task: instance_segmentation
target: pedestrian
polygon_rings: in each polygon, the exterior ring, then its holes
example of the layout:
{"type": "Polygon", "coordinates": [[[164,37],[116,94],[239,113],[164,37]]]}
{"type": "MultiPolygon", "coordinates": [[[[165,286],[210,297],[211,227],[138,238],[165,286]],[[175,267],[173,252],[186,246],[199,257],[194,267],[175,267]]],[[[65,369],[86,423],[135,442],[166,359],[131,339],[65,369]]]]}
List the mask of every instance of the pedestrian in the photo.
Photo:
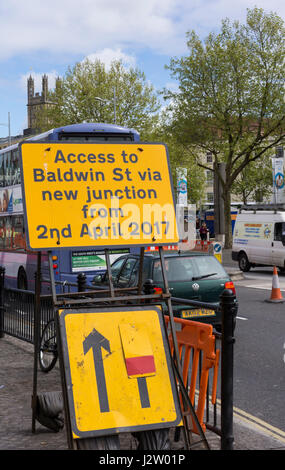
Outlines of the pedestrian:
{"type": "Polygon", "coordinates": [[[205,222],[202,222],[202,224],[199,231],[200,232],[200,236],[201,240],[205,241],[207,240],[207,236],[208,230],[205,222]]]}

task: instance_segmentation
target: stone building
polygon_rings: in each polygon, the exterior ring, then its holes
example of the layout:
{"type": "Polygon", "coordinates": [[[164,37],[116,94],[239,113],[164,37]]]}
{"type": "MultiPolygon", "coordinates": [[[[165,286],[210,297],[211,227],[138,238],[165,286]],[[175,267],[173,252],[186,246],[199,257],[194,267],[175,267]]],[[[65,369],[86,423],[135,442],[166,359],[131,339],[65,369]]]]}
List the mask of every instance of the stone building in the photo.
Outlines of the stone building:
{"type": "Polygon", "coordinates": [[[37,132],[36,125],[36,116],[39,111],[44,108],[52,104],[52,103],[48,101],[48,79],[47,75],[43,75],[42,80],[42,90],[41,94],[37,92],[35,94],[34,80],[31,75],[27,81],[27,100],[28,98],[27,106],[28,128],[24,130],[24,135],[26,136],[38,133],[37,132]]]}

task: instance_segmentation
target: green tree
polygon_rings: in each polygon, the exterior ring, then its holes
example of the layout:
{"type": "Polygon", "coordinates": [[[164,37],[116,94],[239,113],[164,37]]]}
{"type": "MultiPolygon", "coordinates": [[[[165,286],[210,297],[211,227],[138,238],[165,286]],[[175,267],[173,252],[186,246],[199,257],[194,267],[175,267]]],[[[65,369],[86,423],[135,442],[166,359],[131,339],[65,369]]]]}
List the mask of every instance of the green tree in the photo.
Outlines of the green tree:
{"type": "Polygon", "coordinates": [[[284,85],[285,33],[284,24],[281,18],[273,13],[266,14],[262,9],[255,8],[247,11],[246,24],[235,22],[231,25],[228,19],[222,21],[220,33],[216,34],[212,33],[203,41],[192,31],[187,33],[189,54],[181,58],[173,58],[168,67],[173,77],[178,80],[179,87],[178,91],[164,90],[165,99],[170,99],[169,111],[172,117],[171,128],[179,141],[189,147],[196,156],[199,165],[207,169],[206,161],[201,158],[208,152],[212,152],[215,169],[218,162],[225,162],[226,180],[221,181],[225,210],[225,246],[229,248],[232,242],[230,208],[232,187],[238,176],[250,163],[254,164],[259,159],[269,150],[280,144],[284,138],[285,122],[284,85]]]}
{"type": "Polygon", "coordinates": [[[187,169],[187,178],[188,182],[187,186],[188,192],[188,202],[191,204],[198,204],[201,200],[203,198],[205,186],[205,174],[203,169],[196,164],[195,157],[187,147],[181,143],[177,141],[176,136],[172,134],[171,130],[167,129],[168,125],[165,120],[167,117],[161,112],[159,124],[155,128],[154,132],[149,136],[149,140],[153,141],[162,142],[167,145],[175,195],[176,197],[177,185],[177,168],[182,167],[187,169]]]}
{"type": "Polygon", "coordinates": [[[171,140],[168,144],[169,152],[173,178],[173,182],[175,193],[177,189],[177,174],[176,169],[180,167],[187,169],[187,179],[188,199],[188,203],[197,205],[203,197],[205,188],[205,176],[204,172],[196,163],[193,157],[189,152],[186,147],[171,140]]]}
{"type": "Polygon", "coordinates": [[[250,163],[242,170],[232,186],[232,193],[241,199],[244,204],[248,203],[250,199],[254,199],[259,202],[265,201],[272,194],[273,182],[272,166],[271,159],[266,155],[258,160],[250,163]]]}
{"type": "Polygon", "coordinates": [[[49,106],[37,116],[37,127],[42,131],[52,127],[56,127],[85,121],[90,122],[104,122],[113,123],[116,114],[116,124],[134,128],[146,138],[158,120],[158,112],[160,105],[158,98],[152,86],[146,80],[144,73],[135,68],[126,69],[121,62],[114,60],[107,71],[105,64],[98,60],[94,62],[87,59],[82,62],[76,63],[73,67],[69,67],[63,78],[58,80],[55,89],[49,93],[49,106]],[[114,97],[115,99],[115,113],[114,110],[114,97]]]}

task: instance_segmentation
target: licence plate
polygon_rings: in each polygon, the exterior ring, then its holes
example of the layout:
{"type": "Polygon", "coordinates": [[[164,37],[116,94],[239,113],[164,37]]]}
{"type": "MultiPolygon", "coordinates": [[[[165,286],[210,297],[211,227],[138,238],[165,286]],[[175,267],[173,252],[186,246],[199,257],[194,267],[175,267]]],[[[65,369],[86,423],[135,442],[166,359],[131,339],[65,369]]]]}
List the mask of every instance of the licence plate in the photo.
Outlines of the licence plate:
{"type": "Polygon", "coordinates": [[[214,316],[216,315],[215,311],[210,309],[205,309],[203,308],[201,309],[183,310],[181,316],[182,314],[182,318],[203,317],[206,316],[214,316]]]}

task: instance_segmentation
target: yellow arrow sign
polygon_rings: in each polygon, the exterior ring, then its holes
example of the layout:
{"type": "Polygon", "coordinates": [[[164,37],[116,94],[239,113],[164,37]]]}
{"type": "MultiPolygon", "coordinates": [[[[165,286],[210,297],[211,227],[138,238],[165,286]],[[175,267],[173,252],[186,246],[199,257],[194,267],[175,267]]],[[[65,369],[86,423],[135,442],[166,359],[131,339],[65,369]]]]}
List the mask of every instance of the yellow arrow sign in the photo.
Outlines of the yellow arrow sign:
{"type": "Polygon", "coordinates": [[[99,246],[106,247],[138,245],[156,245],[176,243],[178,239],[172,187],[167,150],[165,144],[85,144],[25,142],[21,144],[22,180],[29,249],[48,249],[64,247],[82,247],[99,246]]]}
{"type": "Polygon", "coordinates": [[[76,311],[64,310],[59,312],[60,333],[63,346],[63,357],[72,430],[74,438],[111,434],[115,432],[129,432],[175,426],[181,421],[175,381],[173,375],[166,339],[162,323],[161,310],[155,307],[118,309],[120,308],[76,311]]]}

